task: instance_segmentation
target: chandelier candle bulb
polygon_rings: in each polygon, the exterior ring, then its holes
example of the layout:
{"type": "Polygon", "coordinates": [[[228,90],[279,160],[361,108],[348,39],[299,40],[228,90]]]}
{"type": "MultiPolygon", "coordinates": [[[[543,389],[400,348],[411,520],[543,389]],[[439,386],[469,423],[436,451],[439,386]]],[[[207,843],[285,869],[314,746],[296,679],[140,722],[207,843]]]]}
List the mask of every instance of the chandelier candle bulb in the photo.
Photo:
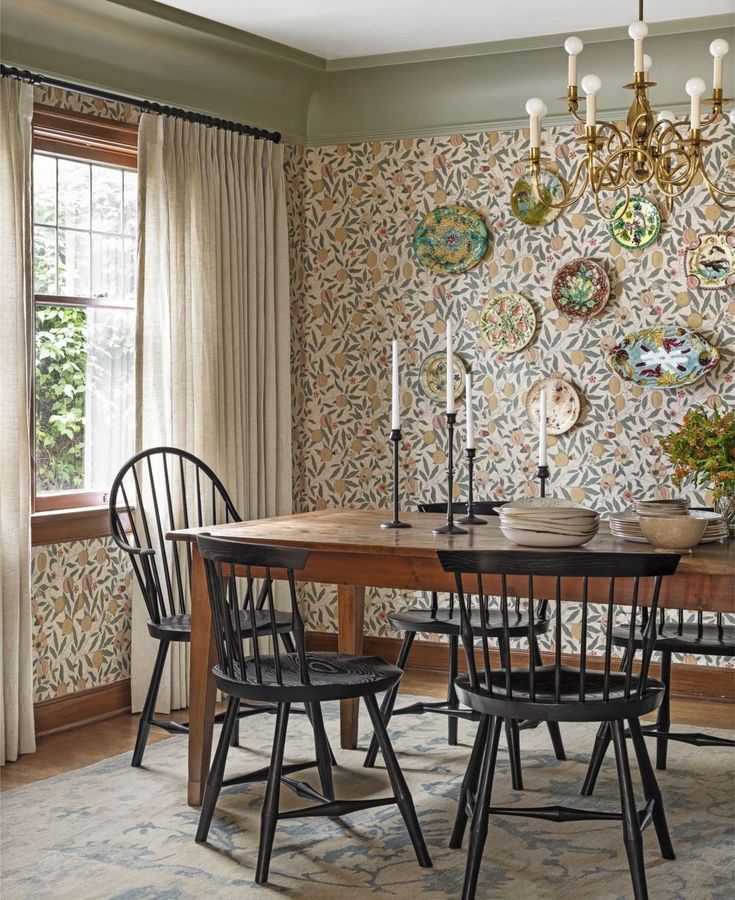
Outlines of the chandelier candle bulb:
{"type": "Polygon", "coordinates": [[[465,395],[466,417],[466,450],[475,450],[474,418],[473,415],[473,403],[472,380],[471,374],[465,374],[465,395]]]}
{"type": "Polygon", "coordinates": [[[451,320],[446,322],[446,333],[447,345],[446,356],[446,414],[455,414],[454,381],[453,354],[453,332],[451,320]]]}
{"type": "Polygon", "coordinates": [[[629,35],[634,42],[634,69],[635,73],[644,72],[644,62],[643,41],[648,34],[648,25],[644,22],[640,20],[632,23],[629,27],[629,35]]]}
{"type": "Polygon", "coordinates": [[[723,39],[715,39],[710,45],[710,52],[714,59],[713,84],[713,90],[722,90],[723,63],[723,58],[729,51],[729,45],[727,41],[723,39]]]}
{"type": "Polygon", "coordinates": [[[533,97],[528,100],[526,104],[526,111],[529,116],[530,142],[530,146],[532,149],[540,147],[540,123],[547,110],[546,106],[542,99],[537,97],[533,97]]]}
{"type": "Polygon", "coordinates": [[[596,124],[596,96],[601,87],[601,81],[599,77],[592,74],[587,74],[582,80],[582,88],[586,95],[586,127],[594,127],[596,124]]]}
{"type": "Polygon", "coordinates": [[[391,429],[396,430],[400,429],[400,391],[399,372],[398,349],[398,342],[395,338],[392,342],[392,410],[391,429]]]}
{"type": "Polygon", "coordinates": [[[564,48],[568,55],[568,87],[577,87],[577,57],[582,51],[584,45],[580,38],[575,36],[571,36],[565,41],[564,48]]]}
{"type": "Polygon", "coordinates": [[[652,57],[648,54],[644,54],[643,61],[644,72],[647,78],[652,67],[653,63],[652,57]]]}
{"type": "Polygon", "coordinates": [[[699,131],[701,124],[701,96],[705,93],[706,87],[705,82],[700,78],[695,77],[689,79],[686,83],[685,88],[687,93],[691,99],[690,122],[690,131],[699,131]]]}
{"type": "Polygon", "coordinates": [[[547,400],[546,391],[542,389],[539,399],[540,406],[539,409],[539,439],[538,464],[541,468],[547,466],[547,400]]]}

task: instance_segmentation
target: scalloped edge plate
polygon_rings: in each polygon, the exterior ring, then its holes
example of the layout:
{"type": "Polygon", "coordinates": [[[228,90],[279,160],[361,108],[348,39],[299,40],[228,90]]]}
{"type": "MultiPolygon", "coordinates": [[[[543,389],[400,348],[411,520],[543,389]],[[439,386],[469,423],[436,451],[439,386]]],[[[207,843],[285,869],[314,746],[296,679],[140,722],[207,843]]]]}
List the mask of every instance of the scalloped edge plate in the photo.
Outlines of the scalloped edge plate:
{"type": "MultiPolygon", "coordinates": [[[[441,388],[432,387],[430,372],[431,367],[436,363],[443,362],[446,367],[446,352],[438,351],[427,356],[422,364],[420,372],[420,383],[425,393],[432,398],[440,401],[446,399],[445,381],[441,388]]],[[[455,388],[454,397],[456,401],[460,400],[464,394],[465,388],[465,376],[468,372],[468,367],[462,358],[455,353],[453,357],[455,388]],[[456,382],[459,377],[459,383],[456,382]]]]}
{"type": "Polygon", "coordinates": [[[581,412],[581,399],[579,393],[573,385],[559,376],[551,376],[539,380],[531,385],[527,393],[524,405],[529,420],[537,431],[540,424],[540,395],[542,387],[547,391],[547,434],[557,436],[565,433],[572,429],[579,419],[581,412]],[[555,394],[566,395],[568,406],[563,417],[560,413],[564,408],[562,398],[555,394]],[[552,417],[555,407],[559,410],[556,423],[552,417]]]}
{"type": "Polygon", "coordinates": [[[710,232],[703,235],[699,235],[692,241],[687,243],[687,249],[685,255],[684,268],[687,287],[691,289],[714,290],[735,285],[735,231],[722,231],[720,232],[710,232]],[[721,245],[713,248],[720,251],[721,257],[729,266],[724,275],[716,281],[712,279],[702,281],[699,274],[700,270],[696,268],[698,259],[701,253],[706,251],[709,245],[721,245]]]}
{"type": "Polygon", "coordinates": [[[579,257],[568,262],[558,269],[554,276],[552,284],[552,299],[557,309],[564,314],[573,318],[584,319],[596,316],[604,309],[608,302],[610,295],[610,282],[607,273],[602,265],[587,257],[579,257]],[[595,292],[596,296],[596,302],[594,307],[586,312],[577,311],[574,307],[567,305],[559,295],[562,285],[562,280],[569,277],[569,271],[574,267],[578,267],[581,262],[601,274],[600,283],[595,292]]]}

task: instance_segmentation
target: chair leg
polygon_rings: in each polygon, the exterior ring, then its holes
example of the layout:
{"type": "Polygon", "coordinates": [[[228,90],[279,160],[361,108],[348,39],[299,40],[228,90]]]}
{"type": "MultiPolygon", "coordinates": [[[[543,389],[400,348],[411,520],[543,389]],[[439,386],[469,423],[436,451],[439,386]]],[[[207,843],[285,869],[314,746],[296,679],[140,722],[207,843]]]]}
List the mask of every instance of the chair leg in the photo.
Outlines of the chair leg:
{"type": "MultiPolygon", "coordinates": [[[[240,724],[239,719],[236,718],[231,732],[230,739],[230,747],[239,747],[240,745],[239,741],[240,737],[240,724]]],[[[239,701],[238,703],[238,712],[239,710],[239,701]]]]}
{"type": "MultiPolygon", "coordinates": [[[[458,676],[458,665],[459,637],[456,635],[450,635],[449,640],[449,667],[448,684],[447,703],[448,709],[459,709],[459,704],[455,686],[455,681],[458,676]]],[[[448,746],[457,746],[458,740],[458,719],[450,714],[447,718],[448,734],[448,746]]]]}
{"type": "Polygon", "coordinates": [[[160,641],[145,701],[140,716],[136,741],[131,764],[134,768],[141,766],[152,721],[154,717],[156,704],[165,663],[169,647],[169,641],[160,641]]]}
{"type": "MultiPolygon", "coordinates": [[[[554,751],[556,759],[560,761],[566,761],[566,756],[560,729],[559,723],[548,721],[547,726],[554,751]]],[[[543,663],[537,637],[534,633],[533,642],[533,648],[536,666],[541,666],[543,663]]]]}
{"type": "Polygon", "coordinates": [[[195,841],[200,843],[206,841],[214,811],[221,789],[230,742],[231,734],[237,721],[237,714],[239,707],[239,698],[230,696],[217,747],[207,778],[205,789],[195,841]]]}
{"type": "MultiPolygon", "coordinates": [[[[383,698],[380,709],[383,722],[387,726],[390,721],[399,688],[397,683],[393,688],[386,692],[383,698]]],[[[396,665],[399,669],[404,669],[415,637],[415,632],[407,632],[397,658],[396,665]]],[[[379,749],[377,734],[373,734],[363,765],[367,768],[374,767],[379,749]]]]}
{"type": "Polygon", "coordinates": [[[332,772],[332,761],[331,750],[326,733],[320,703],[314,703],[305,704],[313,728],[315,751],[322,790],[325,797],[330,800],[334,800],[334,790],[332,772]]]}
{"type": "Polygon", "coordinates": [[[662,797],[650,759],[639,719],[631,719],[628,724],[642,780],[646,801],[654,800],[654,804],[652,817],[661,852],[663,858],[674,860],[675,856],[666,818],[662,797]]]}
{"type": "Polygon", "coordinates": [[[401,813],[418,861],[421,867],[432,867],[432,862],[428,852],[418,820],[411,794],[399,765],[380,711],[374,695],[366,695],[364,699],[380,747],[395,799],[401,813]]]}
{"type": "Polygon", "coordinates": [[[626,743],[624,724],[620,719],[610,723],[615,753],[622,808],[624,840],[632,879],[635,900],[647,900],[648,896],[645,872],[642,835],[634,795],[626,743]]]}
{"type": "Polygon", "coordinates": [[[598,729],[593,750],[581,792],[582,796],[591,796],[593,792],[600,769],[611,740],[611,732],[609,722],[602,722],[598,729]]]}
{"type": "Polygon", "coordinates": [[[273,747],[264,803],[261,815],[261,830],[255,880],[259,885],[267,882],[273,843],[278,817],[279,800],[284,751],[290,707],[290,703],[280,703],[278,708],[273,747]]]}
{"type": "MultiPolygon", "coordinates": [[[[658,712],[656,730],[668,734],[671,722],[670,710],[671,660],[671,651],[661,651],[661,680],[665,687],[663,700],[658,712]]],[[[667,760],[668,738],[664,736],[658,736],[656,740],[656,769],[665,770],[667,766],[667,760]]]]}
{"type": "Polygon", "coordinates": [[[520,746],[520,739],[518,725],[518,721],[507,718],[504,720],[506,737],[510,760],[511,770],[512,786],[515,791],[523,791],[523,782],[521,765],[520,746]]]}
{"type": "Polygon", "coordinates": [[[479,772],[482,759],[487,743],[492,718],[488,716],[482,716],[479,723],[474,744],[460,790],[456,815],[449,843],[450,849],[457,849],[461,848],[467,821],[467,800],[468,794],[475,795],[479,778],[479,772]]]}
{"type": "Polygon", "coordinates": [[[488,827],[490,800],[502,719],[493,717],[489,741],[484,750],[480,771],[479,785],[473,814],[464,881],[461,896],[463,900],[474,900],[488,827]]]}

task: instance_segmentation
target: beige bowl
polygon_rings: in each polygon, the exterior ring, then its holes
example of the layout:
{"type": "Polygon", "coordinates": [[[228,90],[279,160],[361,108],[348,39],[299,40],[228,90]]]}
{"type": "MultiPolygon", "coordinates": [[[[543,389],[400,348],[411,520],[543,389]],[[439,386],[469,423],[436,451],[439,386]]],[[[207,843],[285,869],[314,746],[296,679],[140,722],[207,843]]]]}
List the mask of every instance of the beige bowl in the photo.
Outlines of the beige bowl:
{"type": "Polygon", "coordinates": [[[658,516],[654,517],[641,516],[639,520],[641,531],[650,544],[659,549],[682,553],[691,553],[691,548],[697,545],[703,536],[707,525],[707,519],[696,515],[680,516],[676,515],[667,517],[658,516]]]}

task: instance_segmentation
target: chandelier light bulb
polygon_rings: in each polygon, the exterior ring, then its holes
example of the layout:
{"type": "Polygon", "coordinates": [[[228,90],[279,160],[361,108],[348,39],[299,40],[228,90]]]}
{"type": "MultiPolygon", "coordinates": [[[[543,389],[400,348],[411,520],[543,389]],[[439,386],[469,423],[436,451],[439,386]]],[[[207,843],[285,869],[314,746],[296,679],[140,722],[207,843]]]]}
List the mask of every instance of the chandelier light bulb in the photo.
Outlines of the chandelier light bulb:
{"type": "Polygon", "coordinates": [[[645,73],[647,73],[651,70],[653,63],[652,57],[648,54],[644,54],[643,61],[643,68],[645,73]]]}
{"type": "Polygon", "coordinates": [[[568,86],[576,88],[577,82],[577,56],[582,52],[584,44],[579,37],[571,36],[565,40],[564,48],[569,56],[568,61],[568,86]]]}
{"type": "Polygon", "coordinates": [[[735,126],[735,108],[734,108],[732,109],[731,109],[728,115],[729,120],[732,125],[735,126]]]}
{"type": "Polygon", "coordinates": [[[593,74],[589,74],[584,76],[581,83],[582,89],[587,96],[595,96],[601,89],[601,79],[597,76],[593,74]]]}
{"type": "Polygon", "coordinates": [[[546,108],[544,101],[540,98],[534,97],[528,100],[525,108],[528,115],[531,116],[542,117],[546,108]]]}
{"type": "Polygon", "coordinates": [[[698,77],[693,77],[688,80],[685,85],[686,94],[693,98],[697,97],[698,98],[704,94],[706,90],[706,86],[704,80],[698,77]]]}
{"type": "Polygon", "coordinates": [[[729,45],[727,41],[723,39],[716,39],[711,42],[709,49],[711,55],[715,58],[721,58],[728,54],[729,50],[729,45]]]}
{"type": "Polygon", "coordinates": [[[636,41],[641,41],[647,37],[648,33],[648,25],[643,21],[637,20],[630,24],[628,31],[630,38],[636,41]]]}
{"type": "Polygon", "coordinates": [[[690,130],[695,131],[699,131],[701,123],[701,96],[705,93],[706,87],[704,80],[698,77],[694,77],[689,79],[686,83],[685,87],[686,93],[691,97],[690,122],[690,130]]]}
{"type": "Polygon", "coordinates": [[[648,27],[646,23],[642,21],[635,21],[629,27],[629,36],[634,40],[634,72],[644,72],[643,39],[648,35],[648,27]]]}
{"type": "MultiPolygon", "coordinates": [[[[584,45],[581,39],[576,36],[569,36],[564,43],[564,49],[570,56],[574,56],[578,55],[582,52],[584,45]]],[[[711,46],[712,49],[715,43],[727,43],[723,41],[722,42],[714,41],[711,46]]],[[[710,51],[715,55],[713,50],[710,51]]],[[[723,52],[727,53],[727,49],[723,52]]]]}
{"type": "Polygon", "coordinates": [[[657,117],[659,122],[663,122],[674,123],[676,120],[675,114],[670,110],[661,110],[657,117]]]}
{"type": "Polygon", "coordinates": [[[542,119],[546,117],[548,113],[548,109],[547,105],[543,102],[543,108],[540,114],[540,118],[542,119]]]}
{"type": "Polygon", "coordinates": [[[529,116],[530,146],[533,150],[540,147],[540,124],[541,118],[546,114],[546,106],[543,100],[537,97],[533,97],[528,100],[526,104],[526,111],[529,116]]]}

